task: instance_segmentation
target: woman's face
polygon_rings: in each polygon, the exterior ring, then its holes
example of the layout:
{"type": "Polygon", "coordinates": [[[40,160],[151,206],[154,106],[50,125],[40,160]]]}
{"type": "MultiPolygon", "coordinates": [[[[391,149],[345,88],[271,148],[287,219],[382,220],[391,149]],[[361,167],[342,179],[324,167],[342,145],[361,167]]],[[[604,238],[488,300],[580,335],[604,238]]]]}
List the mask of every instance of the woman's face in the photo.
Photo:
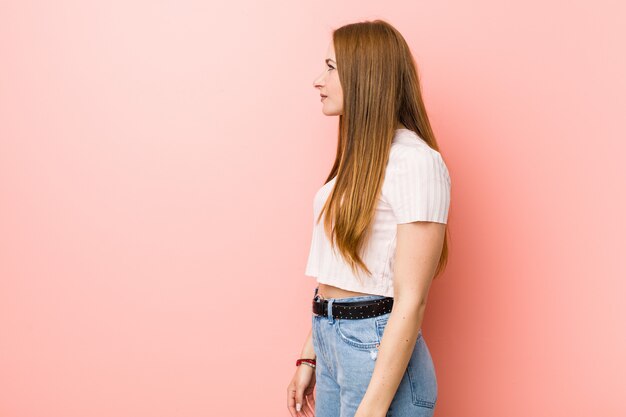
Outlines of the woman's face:
{"type": "Polygon", "coordinates": [[[329,43],[325,61],[325,68],[323,73],[318,78],[314,80],[314,87],[318,89],[321,95],[322,107],[322,112],[326,115],[341,115],[343,111],[343,94],[339,79],[333,42],[329,43]]]}

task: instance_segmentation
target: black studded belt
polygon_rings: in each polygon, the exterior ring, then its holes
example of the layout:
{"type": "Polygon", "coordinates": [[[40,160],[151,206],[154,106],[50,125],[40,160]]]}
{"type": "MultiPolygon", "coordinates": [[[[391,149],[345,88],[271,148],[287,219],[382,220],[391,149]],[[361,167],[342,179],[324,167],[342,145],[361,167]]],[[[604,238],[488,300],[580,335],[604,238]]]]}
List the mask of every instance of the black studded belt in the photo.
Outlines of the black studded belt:
{"type": "MultiPolygon", "coordinates": [[[[378,316],[384,314],[391,312],[394,299],[391,297],[386,297],[381,299],[375,300],[348,302],[343,302],[335,301],[332,305],[332,317],[340,319],[360,319],[378,316]]],[[[328,300],[321,298],[317,294],[312,301],[312,310],[314,314],[326,317],[328,314],[328,300]]]]}

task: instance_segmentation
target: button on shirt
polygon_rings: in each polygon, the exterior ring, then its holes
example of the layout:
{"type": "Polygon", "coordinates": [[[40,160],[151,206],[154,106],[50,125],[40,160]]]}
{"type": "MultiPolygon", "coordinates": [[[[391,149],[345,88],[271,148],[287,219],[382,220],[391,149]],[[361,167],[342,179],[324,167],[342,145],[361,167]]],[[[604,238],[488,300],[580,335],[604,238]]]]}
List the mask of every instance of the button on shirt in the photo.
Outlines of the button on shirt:
{"type": "Polygon", "coordinates": [[[316,282],[332,285],[346,290],[393,297],[393,267],[396,249],[397,224],[421,221],[447,223],[450,200],[451,181],[448,170],[439,152],[433,149],[413,131],[406,129],[397,129],[394,134],[381,195],[379,196],[369,241],[364,247],[361,258],[371,272],[371,276],[360,270],[358,279],[338,252],[333,250],[325,233],[323,224],[324,216],[317,225],[316,220],[335,183],[336,177],[325,184],[315,194],[313,204],[313,229],[310,250],[304,275],[316,278],[316,282]]]}

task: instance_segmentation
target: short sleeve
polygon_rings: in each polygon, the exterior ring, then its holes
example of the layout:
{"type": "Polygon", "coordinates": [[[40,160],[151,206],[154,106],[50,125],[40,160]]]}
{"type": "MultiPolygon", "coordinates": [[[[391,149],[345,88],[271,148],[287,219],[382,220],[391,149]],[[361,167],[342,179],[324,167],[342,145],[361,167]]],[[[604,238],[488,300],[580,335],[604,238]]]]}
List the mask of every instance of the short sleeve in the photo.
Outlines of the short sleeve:
{"type": "Polygon", "coordinates": [[[448,170],[439,152],[430,148],[410,146],[399,149],[390,159],[387,174],[388,178],[385,182],[385,196],[396,218],[396,224],[407,223],[417,221],[427,221],[447,224],[450,201],[451,182],[448,170]]]}

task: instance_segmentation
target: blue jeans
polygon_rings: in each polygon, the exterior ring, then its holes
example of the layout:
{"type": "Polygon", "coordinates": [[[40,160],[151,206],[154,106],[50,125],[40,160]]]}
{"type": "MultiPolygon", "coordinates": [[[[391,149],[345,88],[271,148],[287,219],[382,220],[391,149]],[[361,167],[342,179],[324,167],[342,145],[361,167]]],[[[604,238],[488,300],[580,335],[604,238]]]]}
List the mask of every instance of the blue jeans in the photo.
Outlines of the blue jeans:
{"type": "MultiPolygon", "coordinates": [[[[372,376],[380,342],[391,313],[364,319],[339,319],[332,316],[332,305],[335,301],[343,303],[385,298],[379,295],[370,295],[336,299],[328,298],[328,315],[324,317],[312,314],[312,339],[316,357],[316,376],[315,417],[353,417],[365,393],[372,376]]],[[[434,364],[420,328],[416,343],[404,375],[387,412],[387,417],[433,416],[438,391],[434,364]]],[[[314,296],[318,293],[316,287],[314,296]]]]}

